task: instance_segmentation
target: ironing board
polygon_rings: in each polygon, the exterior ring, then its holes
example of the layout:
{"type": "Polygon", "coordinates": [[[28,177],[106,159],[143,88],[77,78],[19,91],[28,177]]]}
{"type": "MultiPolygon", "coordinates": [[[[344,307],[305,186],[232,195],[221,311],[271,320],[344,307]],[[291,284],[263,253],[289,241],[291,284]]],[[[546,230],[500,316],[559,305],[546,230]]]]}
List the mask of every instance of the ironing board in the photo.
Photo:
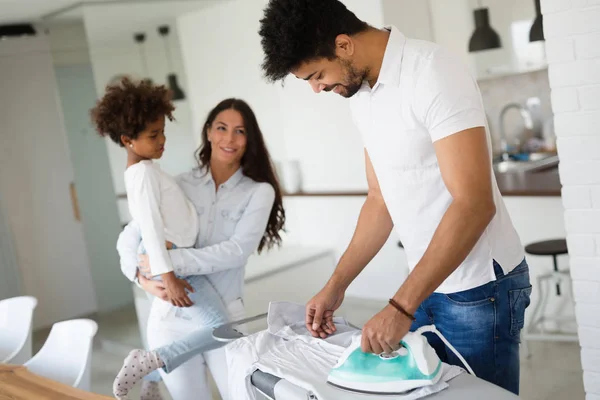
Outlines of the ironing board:
{"type": "MultiPolygon", "coordinates": [[[[438,400],[454,400],[475,399],[498,400],[508,400],[519,399],[517,396],[497,386],[467,373],[464,373],[448,382],[450,387],[438,393],[427,397],[427,399],[438,400]]],[[[282,400],[317,400],[306,390],[279,377],[257,370],[251,375],[251,383],[259,399],[282,400]]],[[[267,317],[266,313],[220,326],[213,331],[213,337],[218,341],[229,342],[244,337],[243,333],[239,332],[236,327],[263,319],[267,317]]],[[[389,396],[364,395],[364,400],[382,400],[389,396]]]]}

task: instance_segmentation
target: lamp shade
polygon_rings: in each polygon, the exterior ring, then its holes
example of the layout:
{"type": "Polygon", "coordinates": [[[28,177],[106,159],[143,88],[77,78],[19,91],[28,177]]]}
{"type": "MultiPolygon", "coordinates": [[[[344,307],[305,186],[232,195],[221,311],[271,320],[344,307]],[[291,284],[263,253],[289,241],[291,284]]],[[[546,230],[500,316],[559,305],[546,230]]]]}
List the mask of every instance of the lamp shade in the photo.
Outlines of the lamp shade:
{"type": "Polygon", "coordinates": [[[540,0],[535,0],[536,16],[534,21],[530,30],[529,39],[530,42],[541,41],[545,40],[543,30],[543,17],[541,11],[540,0]]]}
{"type": "Polygon", "coordinates": [[[494,31],[490,25],[489,18],[489,10],[486,8],[480,8],[475,10],[474,9],[475,29],[469,41],[469,52],[473,52],[491,49],[501,48],[501,42],[500,37],[496,31],[494,31]]]}
{"type": "Polygon", "coordinates": [[[174,74],[169,74],[168,77],[168,82],[170,90],[173,92],[173,100],[181,100],[185,99],[185,94],[179,85],[177,80],[177,76],[174,74]]]}

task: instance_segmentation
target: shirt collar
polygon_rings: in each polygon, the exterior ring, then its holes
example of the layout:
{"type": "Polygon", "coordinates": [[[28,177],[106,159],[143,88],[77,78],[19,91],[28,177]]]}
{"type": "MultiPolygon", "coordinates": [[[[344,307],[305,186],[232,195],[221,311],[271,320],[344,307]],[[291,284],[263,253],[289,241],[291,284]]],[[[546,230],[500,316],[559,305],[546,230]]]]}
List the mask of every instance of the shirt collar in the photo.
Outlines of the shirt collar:
{"type": "Polygon", "coordinates": [[[228,188],[232,188],[234,187],[240,182],[244,175],[243,174],[241,166],[223,185],[222,183],[222,187],[228,188]]]}
{"type": "Polygon", "coordinates": [[[210,173],[210,169],[206,167],[198,167],[194,169],[194,173],[195,177],[199,179],[200,183],[205,185],[213,181],[212,176],[210,173]]]}
{"type": "MultiPolygon", "coordinates": [[[[226,182],[221,185],[222,187],[227,188],[232,188],[236,186],[241,180],[244,176],[241,166],[226,182]]],[[[203,168],[198,170],[198,176],[200,180],[201,184],[205,185],[214,182],[212,175],[209,168],[203,168]]]]}
{"type": "Polygon", "coordinates": [[[398,85],[400,81],[400,75],[406,38],[395,26],[389,26],[384,28],[391,32],[390,33],[379,75],[376,85],[372,88],[375,89],[380,84],[398,85]]]}

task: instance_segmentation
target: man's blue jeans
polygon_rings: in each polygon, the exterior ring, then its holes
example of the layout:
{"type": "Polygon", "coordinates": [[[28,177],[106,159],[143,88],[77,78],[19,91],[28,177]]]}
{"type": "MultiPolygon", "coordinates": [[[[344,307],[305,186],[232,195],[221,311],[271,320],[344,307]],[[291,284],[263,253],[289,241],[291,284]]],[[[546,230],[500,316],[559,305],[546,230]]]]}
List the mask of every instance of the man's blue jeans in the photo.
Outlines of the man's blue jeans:
{"type": "MultiPolygon", "coordinates": [[[[434,325],[465,359],[478,377],[502,387],[518,395],[519,391],[520,363],[519,357],[520,333],[524,325],[525,310],[529,306],[532,287],[530,283],[529,269],[525,259],[521,264],[505,276],[501,267],[494,261],[496,280],[476,288],[461,292],[449,294],[434,293],[425,300],[415,314],[416,319],[411,328],[411,332],[424,325],[434,325]]],[[[460,361],[435,334],[426,333],[428,340],[443,362],[455,365],[462,366],[460,361]]]]}

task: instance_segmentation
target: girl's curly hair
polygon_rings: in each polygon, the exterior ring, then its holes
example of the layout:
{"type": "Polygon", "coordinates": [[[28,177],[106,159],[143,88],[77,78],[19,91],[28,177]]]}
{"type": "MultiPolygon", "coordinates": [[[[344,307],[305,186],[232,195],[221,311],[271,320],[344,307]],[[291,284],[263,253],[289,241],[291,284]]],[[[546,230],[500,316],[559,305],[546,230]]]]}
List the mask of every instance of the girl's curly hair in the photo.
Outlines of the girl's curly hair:
{"type": "Polygon", "coordinates": [[[123,147],[121,140],[122,135],[135,140],[148,124],[166,116],[171,121],[175,120],[172,114],[175,108],[171,100],[172,94],[165,86],[152,84],[151,80],[142,80],[136,83],[127,77],[123,77],[119,84],[107,86],[105,95],[101,98],[90,112],[92,121],[98,133],[102,136],[108,136],[116,143],[123,147]]]}

